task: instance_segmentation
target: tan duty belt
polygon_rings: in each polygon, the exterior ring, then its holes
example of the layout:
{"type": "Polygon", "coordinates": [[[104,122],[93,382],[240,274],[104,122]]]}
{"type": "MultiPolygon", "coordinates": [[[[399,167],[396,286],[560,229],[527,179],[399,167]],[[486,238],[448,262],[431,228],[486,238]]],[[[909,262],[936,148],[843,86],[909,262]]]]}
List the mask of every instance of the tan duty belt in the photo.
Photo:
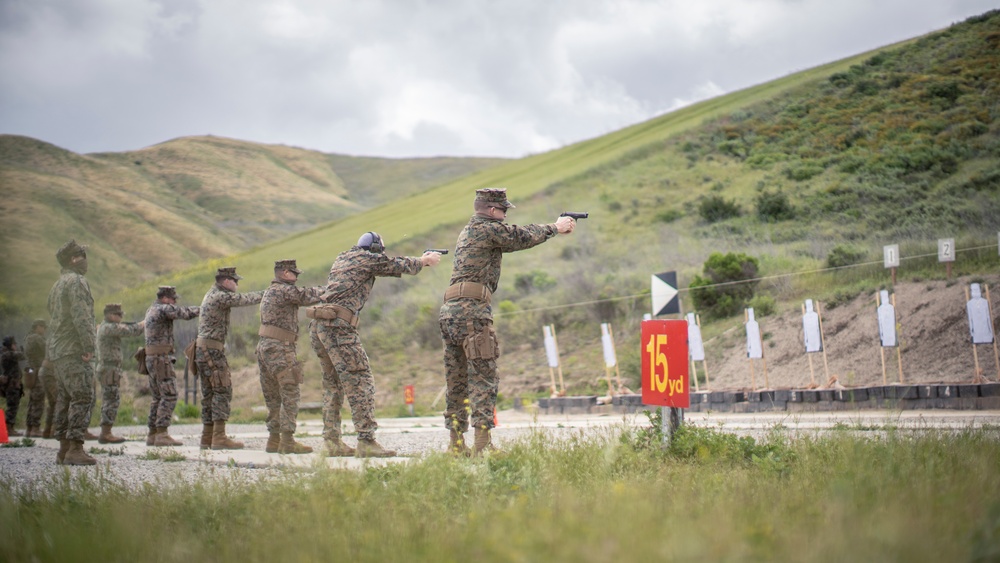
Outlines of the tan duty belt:
{"type": "Polygon", "coordinates": [[[224,350],[224,343],[217,340],[201,337],[196,338],[196,346],[199,348],[220,350],[224,350]]]}
{"type": "Polygon", "coordinates": [[[264,325],[262,324],[258,332],[259,336],[271,338],[288,343],[295,343],[298,337],[297,333],[290,331],[271,325],[264,325]]]}
{"type": "Polygon", "coordinates": [[[346,307],[334,304],[325,304],[306,308],[306,314],[307,318],[332,320],[339,318],[345,320],[353,327],[358,327],[359,317],[346,307]]]}
{"type": "Polygon", "coordinates": [[[145,345],[145,353],[148,355],[164,355],[172,353],[174,349],[172,345],[145,345]]]}
{"type": "Polygon", "coordinates": [[[458,298],[469,298],[478,299],[484,301],[489,305],[491,301],[492,293],[485,285],[473,282],[460,282],[460,283],[452,285],[446,290],[444,297],[445,302],[458,298]]]}

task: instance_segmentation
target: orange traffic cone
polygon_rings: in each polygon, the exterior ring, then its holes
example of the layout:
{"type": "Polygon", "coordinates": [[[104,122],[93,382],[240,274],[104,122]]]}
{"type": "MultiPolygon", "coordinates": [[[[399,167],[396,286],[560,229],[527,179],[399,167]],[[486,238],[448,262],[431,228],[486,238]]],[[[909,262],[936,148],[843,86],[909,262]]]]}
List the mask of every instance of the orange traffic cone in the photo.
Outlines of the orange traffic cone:
{"type": "Polygon", "coordinates": [[[497,411],[495,407],[494,410],[494,427],[498,426],[497,411]]]}
{"type": "Polygon", "coordinates": [[[4,410],[0,409],[0,444],[5,444],[9,442],[9,438],[6,426],[4,410]]]}

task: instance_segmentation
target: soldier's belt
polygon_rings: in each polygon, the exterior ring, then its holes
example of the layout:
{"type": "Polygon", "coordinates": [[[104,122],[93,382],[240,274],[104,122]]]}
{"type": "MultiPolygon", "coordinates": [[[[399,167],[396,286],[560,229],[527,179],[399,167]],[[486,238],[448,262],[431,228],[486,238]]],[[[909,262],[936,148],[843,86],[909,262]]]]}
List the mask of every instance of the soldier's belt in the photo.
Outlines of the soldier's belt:
{"type": "Polygon", "coordinates": [[[147,355],[164,355],[173,353],[174,349],[172,345],[145,345],[145,351],[147,355]]]}
{"type": "Polygon", "coordinates": [[[358,327],[359,317],[350,310],[342,306],[334,304],[326,304],[306,308],[306,314],[307,318],[332,320],[339,318],[345,320],[353,327],[358,327]]]}
{"type": "Polygon", "coordinates": [[[264,325],[262,324],[258,332],[259,336],[271,338],[288,343],[295,343],[298,336],[296,332],[289,331],[272,325],[264,325]]]}
{"type": "Polygon", "coordinates": [[[444,297],[444,302],[459,298],[471,298],[485,301],[488,306],[491,303],[492,293],[485,285],[473,282],[462,282],[450,286],[446,291],[444,297]]]}
{"type": "Polygon", "coordinates": [[[196,340],[196,346],[199,348],[220,350],[224,350],[224,342],[208,338],[198,337],[196,340]]]}

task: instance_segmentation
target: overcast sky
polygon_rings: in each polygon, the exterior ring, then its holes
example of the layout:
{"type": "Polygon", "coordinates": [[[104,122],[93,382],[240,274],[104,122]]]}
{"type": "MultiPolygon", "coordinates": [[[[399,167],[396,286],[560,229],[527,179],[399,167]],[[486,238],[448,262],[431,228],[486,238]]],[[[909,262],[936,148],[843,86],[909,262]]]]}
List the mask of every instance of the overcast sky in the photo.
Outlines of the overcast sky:
{"type": "Polygon", "coordinates": [[[447,155],[521,157],[600,135],[698,101],[941,28],[1000,6],[998,0],[277,0],[0,0],[0,132],[31,136],[80,153],[139,149],[177,137],[206,134],[348,154],[398,157],[447,155]]]}

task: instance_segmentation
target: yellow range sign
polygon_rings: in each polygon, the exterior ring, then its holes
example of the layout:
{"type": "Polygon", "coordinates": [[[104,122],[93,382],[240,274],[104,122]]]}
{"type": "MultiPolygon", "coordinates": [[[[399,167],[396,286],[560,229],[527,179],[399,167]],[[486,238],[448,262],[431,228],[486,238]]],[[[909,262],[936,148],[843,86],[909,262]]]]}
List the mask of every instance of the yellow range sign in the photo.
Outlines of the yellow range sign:
{"type": "Polygon", "coordinates": [[[642,365],[642,404],[680,408],[690,408],[688,358],[688,326],[685,320],[650,320],[642,322],[642,335],[641,340],[643,344],[642,365]]]}

